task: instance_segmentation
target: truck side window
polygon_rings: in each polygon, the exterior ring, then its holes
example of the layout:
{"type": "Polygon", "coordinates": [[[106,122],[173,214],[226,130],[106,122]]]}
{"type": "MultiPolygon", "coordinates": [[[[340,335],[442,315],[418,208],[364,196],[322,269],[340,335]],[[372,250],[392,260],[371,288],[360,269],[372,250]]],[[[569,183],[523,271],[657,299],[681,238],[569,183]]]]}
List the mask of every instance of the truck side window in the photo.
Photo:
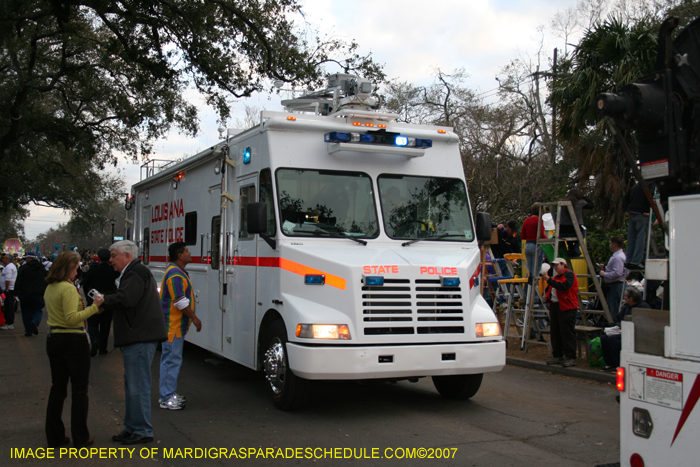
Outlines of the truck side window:
{"type": "Polygon", "coordinates": [[[188,245],[196,245],[197,241],[197,212],[193,211],[185,214],[184,238],[184,242],[188,245]]]}
{"type": "Polygon", "coordinates": [[[260,182],[259,195],[260,201],[266,203],[267,221],[267,228],[266,235],[270,236],[274,236],[276,232],[275,213],[273,191],[271,173],[270,169],[263,169],[260,174],[260,182]]]}
{"type": "Polygon", "coordinates": [[[211,229],[210,251],[211,259],[211,269],[219,269],[220,259],[220,246],[219,241],[221,230],[221,216],[216,216],[212,218],[211,229]]]}
{"type": "Polygon", "coordinates": [[[142,263],[145,264],[149,264],[150,248],[150,228],[145,228],[144,230],[143,241],[143,256],[142,263]]]}
{"type": "Polygon", "coordinates": [[[250,185],[240,188],[240,210],[239,233],[239,239],[246,239],[251,238],[247,230],[247,207],[248,203],[256,201],[255,185],[250,185]]]}

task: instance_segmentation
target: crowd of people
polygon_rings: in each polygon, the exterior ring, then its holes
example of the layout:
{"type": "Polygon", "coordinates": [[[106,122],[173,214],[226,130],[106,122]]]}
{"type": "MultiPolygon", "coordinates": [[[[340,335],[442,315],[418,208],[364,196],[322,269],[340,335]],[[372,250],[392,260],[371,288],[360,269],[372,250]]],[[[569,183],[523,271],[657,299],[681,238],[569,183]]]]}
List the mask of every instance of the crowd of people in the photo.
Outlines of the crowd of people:
{"type": "MultiPolygon", "coordinates": [[[[549,309],[549,328],[551,334],[552,358],[545,363],[550,365],[559,364],[567,367],[576,365],[576,322],[579,311],[579,287],[576,273],[570,269],[570,260],[582,256],[575,225],[584,239],[586,231],[583,220],[583,211],[595,207],[578,187],[570,190],[564,201],[571,202],[575,220],[566,206],[561,206],[559,224],[559,238],[565,239],[565,255],[569,260],[559,257],[547,261],[541,249],[537,245],[537,239],[547,239],[540,204],[536,203],[531,206],[530,215],[523,221],[519,236],[517,222],[513,220],[493,225],[495,232],[490,243],[493,259],[498,260],[510,253],[521,253],[521,246],[524,241],[524,264],[522,275],[531,277],[524,290],[527,294],[528,287],[543,277],[545,288],[542,300],[549,309]],[[547,262],[546,267],[541,269],[542,262],[547,262]]],[[[626,253],[624,239],[616,234],[609,238],[609,249],[611,254],[606,264],[600,263],[596,265],[597,271],[603,285],[607,305],[612,319],[610,323],[601,322],[602,326],[619,326],[621,320],[631,313],[631,308],[645,308],[650,306],[641,299],[641,292],[633,287],[624,288],[629,271],[643,267],[643,257],[650,205],[638,183],[630,189],[623,200],[623,209],[630,218],[626,253]]],[[[620,341],[618,333],[611,336],[602,335],[601,342],[605,355],[606,369],[615,369],[619,363],[620,341]]],[[[485,298],[491,299],[492,291],[485,287],[485,298]]],[[[492,261],[489,255],[486,262],[492,261]]]]}
{"type": "Polygon", "coordinates": [[[200,331],[203,325],[196,315],[192,284],[185,268],[192,260],[185,242],[172,243],[168,248],[170,264],[159,287],[150,271],[138,258],[138,247],[133,241],[124,240],[98,251],[95,260],[76,251],[66,251],[58,254],[47,269],[36,253],[30,252],[21,257],[8,254],[1,255],[4,268],[0,279],[5,298],[3,331],[13,329],[15,296],[19,297],[26,337],[38,336],[44,306],[47,311],[47,351],[51,372],[51,387],[46,410],[45,433],[48,446],[55,448],[73,443],[74,448],[91,447],[94,443],[88,427],[88,392],[91,357],[108,353],[107,342],[113,325],[114,348],[121,348],[124,367],[125,407],[122,431],[112,437],[112,441],[126,446],[153,442],[153,428],[151,422],[151,367],[157,348],[161,344],[159,408],[178,411],[185,407],[186,398],[175,391],[183,359],[184,339],[192,323],[200,331]],[[70,437],[62,420],[63,405],[68,395],[68,382],[71,387],[70,437]]]}

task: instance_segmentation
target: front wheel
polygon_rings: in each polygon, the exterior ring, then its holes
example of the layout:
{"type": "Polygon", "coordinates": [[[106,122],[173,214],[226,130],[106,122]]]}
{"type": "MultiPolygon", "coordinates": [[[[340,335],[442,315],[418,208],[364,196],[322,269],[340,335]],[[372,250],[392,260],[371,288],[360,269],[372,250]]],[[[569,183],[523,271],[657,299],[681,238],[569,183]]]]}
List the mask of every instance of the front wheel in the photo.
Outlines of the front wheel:
{"type": "Polygon", "coordinates": [[[444,397],[449,399],[460,400],[468,399],[474,396],[478,391],[482,382],[483,374],[471,374],[467,375],[432,376],[433,383],[438,392],[444,397]]]}
{"type": "Polygon", "coordinates": [[[287,339],[287,332],[283,321],[279,319],[272,324],[268,332],[267,349],[264,355],[264,373],[270,389],[273,402],[278,409],[287,411],[299,409],[305,404],[308,397],[310,382],[295,375],[289,367],[286,349],[287,339]]]}

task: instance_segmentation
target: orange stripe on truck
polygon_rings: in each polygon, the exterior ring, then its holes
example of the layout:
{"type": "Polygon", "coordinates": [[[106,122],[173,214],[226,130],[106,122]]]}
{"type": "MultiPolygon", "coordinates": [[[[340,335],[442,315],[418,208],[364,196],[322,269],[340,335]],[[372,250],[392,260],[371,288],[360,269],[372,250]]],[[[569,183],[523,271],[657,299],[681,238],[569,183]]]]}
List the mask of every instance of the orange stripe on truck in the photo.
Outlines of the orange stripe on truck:
{"type": "Polygon", "coordinates": [[[317,269],[306,266],[284,258],[279,258],[279,267],[287,271],[303,276],[310,274],[320,274],[325,275],[325,284],[344,290],[346,289],[346,280],[342,278],[317,269]]]}

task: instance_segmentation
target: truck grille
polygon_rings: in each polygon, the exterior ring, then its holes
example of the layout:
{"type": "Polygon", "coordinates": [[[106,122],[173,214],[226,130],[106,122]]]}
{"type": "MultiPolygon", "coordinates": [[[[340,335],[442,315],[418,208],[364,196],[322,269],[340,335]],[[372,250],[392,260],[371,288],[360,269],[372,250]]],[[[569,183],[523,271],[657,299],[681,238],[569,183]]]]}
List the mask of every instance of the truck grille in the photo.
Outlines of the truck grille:
{"type": "Polygon", "coordinates": [[[464,333],[464,314],[461,287],[442,287],[439,279],[419,279],[412,282],[408,279],[385,279],[384,286],[362,286],[362,302],[364,335],[431,334],[449,334],[464,333]]]}

